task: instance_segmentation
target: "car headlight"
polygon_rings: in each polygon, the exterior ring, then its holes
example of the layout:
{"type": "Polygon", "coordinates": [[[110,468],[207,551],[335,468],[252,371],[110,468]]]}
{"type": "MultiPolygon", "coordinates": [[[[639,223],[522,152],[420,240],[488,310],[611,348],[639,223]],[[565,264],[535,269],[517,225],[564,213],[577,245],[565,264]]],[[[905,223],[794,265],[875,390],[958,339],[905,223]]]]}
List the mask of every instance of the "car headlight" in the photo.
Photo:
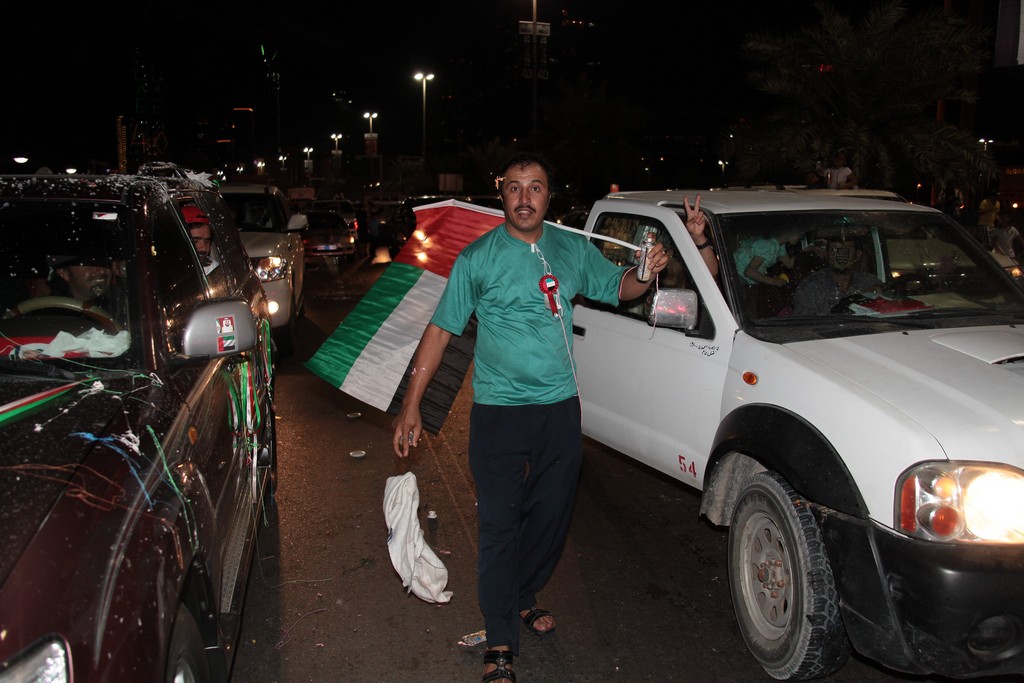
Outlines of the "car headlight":
{"type": "Polygon", "coordinates": [[[896,528],[914,537],[938,541],[956,541],[1024,543],[1024,471],[996,464],[928,463],[913,467],[902,476],[897,487],[896,528]]]}
{"type": "Polygon", "coordinates": [[[280,256],[252,257],[253,265],[261,281],[266,282],[282,279],[287,275],[288,260],[280,256]]]}
{"type": "Polygon", "coordinates": [[[70,679],[67,651],[63,640],[48,640],[38,642],[14,660],[0,666],[0,683],[67,683],[70,679]]]}

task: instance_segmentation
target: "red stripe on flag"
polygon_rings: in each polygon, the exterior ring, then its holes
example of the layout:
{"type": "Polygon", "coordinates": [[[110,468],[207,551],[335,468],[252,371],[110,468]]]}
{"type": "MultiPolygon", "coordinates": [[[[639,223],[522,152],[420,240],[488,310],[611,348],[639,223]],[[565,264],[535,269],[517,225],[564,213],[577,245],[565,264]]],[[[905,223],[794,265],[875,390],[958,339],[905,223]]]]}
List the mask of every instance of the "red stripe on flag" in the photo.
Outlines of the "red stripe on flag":
{"type": "Polygon", "coordinates": [[[504,221],[504,215],[500,211],[453,200],[415,207],[416,229],[394,261],[415,266],[447,278],[455,259],[465,246],[504,221]]]}

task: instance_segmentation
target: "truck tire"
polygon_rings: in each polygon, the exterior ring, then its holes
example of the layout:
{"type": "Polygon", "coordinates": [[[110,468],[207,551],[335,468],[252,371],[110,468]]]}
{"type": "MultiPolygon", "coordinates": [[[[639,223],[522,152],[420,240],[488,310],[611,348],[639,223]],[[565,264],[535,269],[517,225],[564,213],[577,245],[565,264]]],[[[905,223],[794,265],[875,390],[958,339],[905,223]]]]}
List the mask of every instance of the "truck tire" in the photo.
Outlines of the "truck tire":
{"type": "Polygon", "coordinates": [[[851,647],[843,625],[835,583],[818,524],[806,503],[781,476],[773,472],[762,472],[750,477],[742,489],[732,517],[728,545],[728,567],[733,605],[740,631],[748,649],[769,675],[778,680],[808,680],[826,676],[839,670],[847,662],[851,647]]]}

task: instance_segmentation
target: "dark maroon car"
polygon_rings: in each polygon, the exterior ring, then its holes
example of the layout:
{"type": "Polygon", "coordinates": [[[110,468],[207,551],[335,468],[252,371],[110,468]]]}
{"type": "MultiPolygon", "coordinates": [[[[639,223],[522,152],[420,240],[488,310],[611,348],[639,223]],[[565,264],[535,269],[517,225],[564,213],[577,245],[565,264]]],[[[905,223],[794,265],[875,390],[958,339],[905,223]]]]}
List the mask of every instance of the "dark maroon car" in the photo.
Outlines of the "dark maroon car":
{"type": "Polygon", "coordinates": [[[275,451],[270,324],[263,291],[235,232],[216,228],[227,211],[214,187],[194,179],[135,176],[0,176],[0,234],[5,244],[0,286],[0,494],[0,681],[94,682],[227,680],[230,672],[257,527],[272,496],[275,451]],[[216,264],[203,268],[180,209],[191,202],[211,218],[216,264]]]}

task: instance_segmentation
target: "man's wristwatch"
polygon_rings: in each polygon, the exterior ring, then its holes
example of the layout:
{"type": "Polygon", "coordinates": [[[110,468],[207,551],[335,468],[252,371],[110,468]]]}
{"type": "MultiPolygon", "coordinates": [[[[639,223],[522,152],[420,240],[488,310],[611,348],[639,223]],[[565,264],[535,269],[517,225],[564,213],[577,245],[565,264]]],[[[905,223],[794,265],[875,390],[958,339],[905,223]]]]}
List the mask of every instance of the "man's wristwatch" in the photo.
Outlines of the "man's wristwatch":
{"type": "Polygon", "coordinates": [[[712,246],[712,243],[710,239],[709,239],[704,242],[700,244],[695,245],[698,250],[702,250],[708,248],[712,246]]]}

